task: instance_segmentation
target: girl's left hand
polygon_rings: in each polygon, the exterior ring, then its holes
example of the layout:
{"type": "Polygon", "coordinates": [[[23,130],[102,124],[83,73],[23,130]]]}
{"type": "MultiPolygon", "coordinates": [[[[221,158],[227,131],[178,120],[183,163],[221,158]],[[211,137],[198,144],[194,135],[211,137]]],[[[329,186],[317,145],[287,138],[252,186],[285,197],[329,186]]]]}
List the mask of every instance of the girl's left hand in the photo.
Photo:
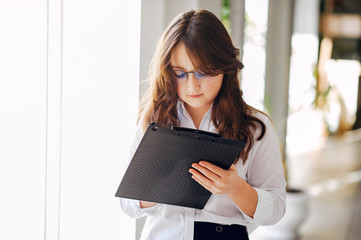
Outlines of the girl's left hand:
{"type": "Polygon", "coordinates": [[[225,170],[217,166],[206,161],[200,161],[199,164],[195,163],[191,164],[194,169],[190,168],[189,172],[192,173],[192,178],[196,180],[200,184],[208,190],[214,194],[223,194],[232,195],[233,192],[238,190],[244,181],[238,174],[234,164],[230,168],[229,170],[225,170]]]}

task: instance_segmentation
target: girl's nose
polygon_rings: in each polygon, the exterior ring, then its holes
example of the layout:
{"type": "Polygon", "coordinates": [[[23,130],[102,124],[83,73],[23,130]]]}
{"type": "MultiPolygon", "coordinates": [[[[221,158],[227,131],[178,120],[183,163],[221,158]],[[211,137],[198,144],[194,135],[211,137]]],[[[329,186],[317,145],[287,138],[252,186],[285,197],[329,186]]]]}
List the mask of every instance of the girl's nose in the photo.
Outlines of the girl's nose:
{"type": "Polygon", "coordinates": [[[188,73],[188,77],[187,86],[188,90],[198,90],[200,86],[200,84],[199,80],[197,80],[194,73],[190,73],[189,75],[188,73]]]}

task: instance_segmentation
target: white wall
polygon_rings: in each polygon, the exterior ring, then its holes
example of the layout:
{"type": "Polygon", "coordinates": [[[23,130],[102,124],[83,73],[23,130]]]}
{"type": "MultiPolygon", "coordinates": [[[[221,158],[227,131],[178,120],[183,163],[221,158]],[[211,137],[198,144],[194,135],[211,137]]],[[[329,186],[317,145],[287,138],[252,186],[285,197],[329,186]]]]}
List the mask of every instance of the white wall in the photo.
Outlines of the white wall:
{"type": "Polygon", "coordinates": [[[144,95],[146,91],[149,87],[149,83],[146,81],[148,76],[149,66],[154,53],[156,49],[156,46],[165,28],[164,11],[165,13],[165,0],[151,0],[153,1],[146,0],[142,0],[141,7],[141,32],[140,71],[140,77],[141,81],[140,86],[140,98],[144,95]]]}
{"type": "Polygon", "coordinates": [[[135,221],[128,218],[121,212],[118,199],[114,196],[128,159],[130,144],[134,134],[138,101],[140,26],[140,1],[112,0],[101,1],[97,0],[89,1],[82,0],[66,1],[57,0],[41,1],[17,0],[0,3],[0,111],[0,186],[1,190],[0,219],[1,228],[0,239],[60,239],[64,240],[81,239],[135,239],[135,221]]]}
{"type": "Polygon", "coordinates": [[[45,200],[46,122],[46,6],[44,1],[36,0],[28,1],[24,0],[0,1],[0,137],[0,229],[0,239],[14,240],[23,239],[43,239],[44,232],[45,200]]]}

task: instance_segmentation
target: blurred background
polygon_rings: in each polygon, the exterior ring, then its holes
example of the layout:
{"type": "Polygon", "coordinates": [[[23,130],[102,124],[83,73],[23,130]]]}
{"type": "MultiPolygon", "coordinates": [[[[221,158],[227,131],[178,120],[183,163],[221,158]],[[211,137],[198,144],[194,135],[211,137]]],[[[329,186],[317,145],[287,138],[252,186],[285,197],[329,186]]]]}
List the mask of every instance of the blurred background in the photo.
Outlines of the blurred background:
{"type": "Polygon", "coordinates": [[[0,187],[1,191],[0,218],[0,239],[138,239],[144,220],[131,220],[121,212],[115,192],[127,165],[130,145],[134,134],[138,102],[148,87],[147,72],[157,42],[170,21],[181,12],[191,9],[208,9],[220,18],[230,33],[235,45],[240,48],[242,61],[245,67],[239,75],[246,103],[270,114],[278,132],[288,183],[287,214],[277,226],[258,228],[249,239],[351,240],[361,236],[361,89],[360,79],[361,41],[361,2],[357,0],[107,0],[100,1],[30,0],[0,1],[0,187]],[[299,224],[292,227],[289,222],[299,224]]]}

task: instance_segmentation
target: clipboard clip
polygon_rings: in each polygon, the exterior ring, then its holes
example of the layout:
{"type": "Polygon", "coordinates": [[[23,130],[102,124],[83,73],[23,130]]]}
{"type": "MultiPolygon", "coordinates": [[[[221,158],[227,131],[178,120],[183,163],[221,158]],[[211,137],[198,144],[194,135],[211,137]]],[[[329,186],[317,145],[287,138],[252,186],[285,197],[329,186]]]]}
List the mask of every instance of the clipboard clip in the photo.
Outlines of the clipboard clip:
{"type": "Polygon", "coordinates": [[[176,131],[183,132],[189,132],[197,134],[199,134],[212,137],[217,138],[221,138],[221,135],[216,133],[209,132],[201,130],[188,128],[172,126],[171,129],[176,131]]]}
{"type": "Polygon", "coordinates": [[[158,130],[158,126],[157,122],[151,122],[148,126],[148,127],[150,126],[154,127],[152,129],[152,131],[157,131],[158,130]]]}

